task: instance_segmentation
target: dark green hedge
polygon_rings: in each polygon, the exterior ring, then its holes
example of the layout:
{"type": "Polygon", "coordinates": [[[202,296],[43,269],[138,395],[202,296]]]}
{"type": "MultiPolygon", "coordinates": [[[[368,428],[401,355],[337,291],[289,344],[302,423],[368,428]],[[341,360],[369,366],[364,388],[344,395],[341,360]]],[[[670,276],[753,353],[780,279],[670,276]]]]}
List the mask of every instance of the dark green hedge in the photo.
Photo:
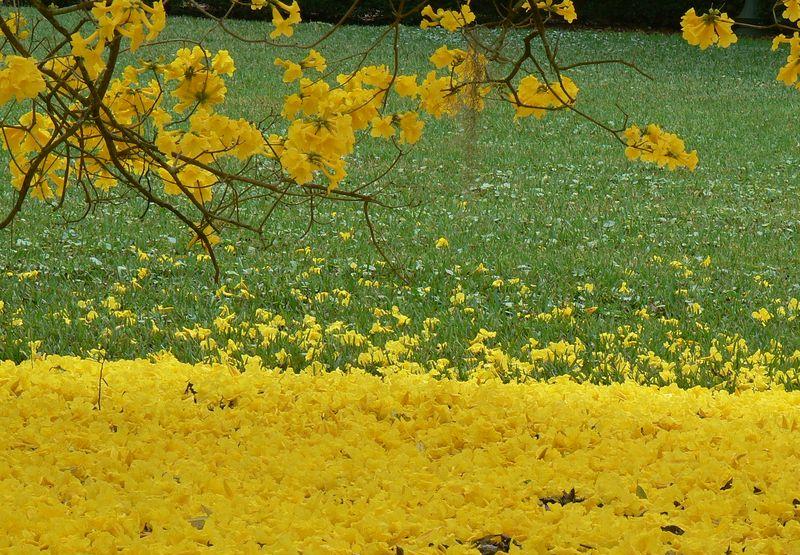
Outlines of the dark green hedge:
{"type": "MultiPolygon", "coordinates": [[[[628,27],[674,29],[679,27],[681,15],[693,6],[700,12],[724,3],[719,0],[574,0],[579,22],[584,25],[609,27],[628,27]]],[[[331,22],[338,21],[351,5],[351,0],[299,0],[304,19],[331,22]]],[[[350,22],[365,24],[381,24],[392,20],[391,3],[386,0],[363,0],[353,14],[350,22]]],[[[508,0],[472,0],[471,6],[482,21],[497,20],[497,4],[503,6],[508,4],[508,0]]],[[[198,0],[216,14],[224,13],[230,5],[229,0],[198,0]]],[[[725,10],[733,16],[737,16],[745,0],[729,0],[724,2],[725,10]]],[[[234,15],[239,17],[258,18],[269,17],[269,11],[252,12],[248,9],[238,9],[234,15]]],[[[171,0],[170,12],[185,13],[190,12],[180,0],[171,0]]],[[[457,2],[435,1],[430,2],[436,7],[454,6],[457,2]]],[[[416,23],[413,19],[408,23],[416,23]]]]}
{"type": "Polygon", "coordinates": [[[724,10],[734,17],[738,15],[742,8],[745,0],[733,0],[726,2],[706,0],[575,0],[576,11],[578,15],[578,21],[592,26],[613,26],[659,28],[679,28],[681,16],[689,9],[694,7],[698,13],[704,12],[713,6],[718,8],[724,3],[724,10]]]}
{"type": "MultiPolygon", "coordinates": [[[[304,21],[320,21],[334,23],[339,21],[352,5],[353,0],[298,0],[304,21]]],[[[386,24],[394,21],[391,2],[384,0],[361,0],[347,21],[356,24],[386,24]]],[[[482,20],[498,20],[498,11],[492,1],[473,0],[472,5],[474,10],[482,20]]],[[[230,7],[230,0],[193,0],[215,15],[225,13],[230,7]]],[[[234,17],[258,19],[271,19],[271,11],[267,9],[253,11],[245,7],[236,7],[232,13],[234,17]]],[[[168,11],[172,13],[191,13],[196,11],[192,9],[190,0],[169,0],[168,11]]],[[[428,2],[435,7],[452,7],[458,5],[455,1],[431,0],[428,2]]],[[[420,19],[418,14],[403,20],[410,24],[417,24],[420,19]]],[[[292,0],[282,0],[288,3],[292,0]]]]}

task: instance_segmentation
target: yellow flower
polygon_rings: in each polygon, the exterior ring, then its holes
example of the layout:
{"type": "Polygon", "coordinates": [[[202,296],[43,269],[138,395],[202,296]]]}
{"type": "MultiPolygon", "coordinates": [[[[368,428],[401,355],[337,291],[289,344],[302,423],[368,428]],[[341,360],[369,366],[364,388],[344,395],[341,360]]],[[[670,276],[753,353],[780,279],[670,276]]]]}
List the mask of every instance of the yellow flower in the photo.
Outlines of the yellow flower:
{"type": "Polygon", "coordinates": [[[792,22],[797,22],[800,18],[800,0],[781,0],[781,4],[784,6],[784,10],[782,16],[792,22]]]}
{"type": "Polygon", "coordinates": [[[412,98],[417,96],[419,93],[419,87],[416,81],[417,77],[416,75],[399,75],[394,82],[394,89],[397,94],[402,97],[408,97],[412,98]]]}
{"type": "Polygon", "coordinates": [[[538,9],[554,13],[561,16],[569,23],[571,23],[577,19],[577,15],[572,0],[564,0],[558,3],[554,0],[543,0],[536,3],[538,9]]]}
{"type": "MultiPolygon", "coordinates": [[[[208,224],[203,227],[201,231],[212,247],[218,244],[221,240],[217,234],[217,230],[212,225],[208,224]]],[[[207,249],[206,244],[201,240],[201,236],[193,232],[192,237],[187,245],[187,248],[192,248],[196,244],[200,244],[205,249],[207,249]]]]}
{"type": "Polygon", "coordinates": [[[435,11],[430,5],[425,6],[421,13],[423,18],[419,26],[423,29],[440,26],[448,31],[452,32],[475,21],[475,16],[467,1],[458,11],[439,9],[435,11]]]}
{"type": "Polygon", "coordinates": [[[290,83],[301,78],[303,74],[301,65],[295,62],[288,60],[284,60],[280,58],[275,58],[274,65],[283,67],[285,70],[283,77],[283,81],[286,83],[290,83]]]}
{"type": "Polygon", "coordinates": [[[671,171],[679,167],[685,167],[693,172],[698,162],[697,151],[688,152],[685,147],[685,143],[676,135],[664,131],[658,126],[654,124],[649,124],[644,133],[639,127],[634,125],[625,130],[624,135],[627,145],[625,153],[629,160],[640,160],[657,164],[661,167],[667,166],[671,171]]]}
{"type": "Polygon", "coordinates": [[[20,101],[35,97],[46,89],[46,85],[42,75],[37,66],[36,59],[12,55],[4,57],[0,53],[0,91],[0,106],[6,103],[13,98],[20,101]]]}
{"type": "Polygon", "coordinates": [[[430,57],[430,62],[437,68],[444,68],[455,64],[463,60],[466,54],[465,51],[458,49],[450,49],[445,46],[440,46],[430,57]]]}
{"type": "Polygon", "coordinates": [[[765,308],[762,308],[757,311],[752,312],[751,316],[757,321],[761,323],[761,324],[765,326],[769,320],[773,319],[773,315],[765,308]]]}
{"type": "Polygon", "coordinates": [[[450,77],[442,76],[438,76],[435,71],[430,71],[421,85],[420,88],[421,109],[437,118],[439,118],[445,114],[454,113],[456,97],[452,94],[454,83],[450,77]]]}
{"type": "Polygon", "coordinates": [[[445,249],[449,247],[449,243],[447,239],[445,237],[441,237],[436,241],[435,246],[438,249],[445,249]]]}
{"type": "Polygon", "coordinates": [[[9,17],[5,19],[5,22],[12,34],[18,39],[23,40],[30,36],[30,32],[23,28],[27,25],[27,21],[24,16],[17,12],[18,13],[12,13],[9,17]]]}
{"type": "Polygon", "coordinates": [[[420,140],[424,126],[424,122],[420,120],[416,112],[407,112],[399,116],[398,123],[401,130],[400,137],[400,141],[410,144],[414,144],[420,140]]]}
{"type": "Polygon", "coordinates": [[[528,75],[521,80],[515,93],[510,93],[508,98],[515,108],[515,119],[527,117],[531,115],[540,120],[549,111],[566,108],[575,104],[579,88],[568,76],[561,76],[560,81],[548,84],[542,83],[533,75],[528,75]]]}
{"type": "Polygon", "coordinates": [[[689,44],[699,46],[703,50],[714,44],[725,49],[739,39],[732,31],[733,20],[727,14],[713,8],[707,13],[701,16],[697,15],[694,8],[690,8],[683,16],[681,22],[683,37],[689,44]]]}
{"type": "Polygon", "coordinates": [[[313,169],[309,160],[308,155],[294,148],[286,148],[280,156],[281,165],[298,184],[303,184],[311,182],[313,178],[313,169]]]}
{"type": "Polygon", "coordinates": [[[233,60],[227,50],[219,50],[212,61],[212,68],[215,73],[232,76],[235,71],[235,65],[233,60]]]}
{"type": "Polygon", "coordinates": [[[277,0],[272,0],[272,24],[276,27],[270,34],[270,38],[275,39],[281,36],[291,37],[293,34],[293,26],[301,21],[300,10],[299,6],[296,0],[290,5],[284,3],[277,0]],[[283,13],[288,14],[284,17],[283,13]]]}
{"type": "Polygon", "coordinates": [[[390,115],[386,116],[373,118],[371,122],[371,137],[390,138],[395,134],[395,130],[392,124],[394,118],[390,115]]]}
{"type": "Polygon", "coordinates": [[[777,80],[782,82],[788,86],[795,85],[800,75],[800,33],[795,32],[792,38],[788,38],[781,34],[776,37],[772,43],[772,51],[777,50],[781,44],[786,43],[790,45],[790,50],[786,64],[778,71],[777,80]]]}
{"type": "Polygon", "coordinates": [[[224,101],[227,89],[221,76],[215,71],[215,67],[230,75],[235,69],[233,63],[226,51],[219,52],[212,62],[211,53],[195,45],[192,49],[185,48],[179,49],[173,61],[166,65],[163,71],[167,81],[177,81],[177,85],[171,94],[181,101],[174,108],[176,112],[181,112],[192,106],[200,106],[207,110],[224,101]]]}

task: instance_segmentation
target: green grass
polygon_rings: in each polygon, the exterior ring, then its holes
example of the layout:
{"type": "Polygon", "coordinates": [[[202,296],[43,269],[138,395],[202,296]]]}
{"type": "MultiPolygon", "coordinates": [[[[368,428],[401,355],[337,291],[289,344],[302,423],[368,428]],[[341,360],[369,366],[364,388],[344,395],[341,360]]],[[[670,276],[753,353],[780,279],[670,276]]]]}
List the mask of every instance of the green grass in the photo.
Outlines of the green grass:
{"type": "MultiPolygon", "coordinates": [[[[563,60],[619,58],[635,61],[653,81],[619,66],[581,68],[569,73],[580,86],[579,105],[598,119],[620,125],[626,111],[632,123],[656,122],[681,136],[701,157],[696,172],[672,172],[627,161],[619,144],[579,117],[565,112],[515,124],[507,106],[491,105],[474,123],[461,118],[428,122],[424,139],[389,178],[396,199],[412,207],[378,211],[375,219],[394,259],[413,277],[409,288],[400,285],[370,244],[358,210],[335,205],[321,206],[316,227],[301,240],[308,213],[288,210],[275,214],[265,241],[230,231],[223,239],[236,253],[220,252],[224,283],[230,289],[243,279],[256,299],[219,298],[211,267],[186,250],[187,232],[169,217],[152,209],[140,220],[141,205],[102,207],[78,224],[64,224],[63,215],[30,202],[13,228],[0,232],[0,298],[6,305],[0,317],[0,359],[22,360],[28,356],[28,341],[42,340],[41,352],[81,355],[100,344],[114,357],[140,357],[166,348],[185,361],[205,356],[195,343],[174,339],[174,331],[197,324],[210,327],[224,303],[237,313],[237,321],[251,322],[258,307],[280,313],[291,323],[311,314],[325,325],[340,319],[366,335],[375,319],[372,309],[397,307],[412,319],[411,334],[419,331],[426,317],[440,318],[436,339],[422,342],[413,358],[422,361],[444,357],[461,369],[469,340],[483,327],[498,333],[494,343],[515,354],[531,337],[543,342],[581,339],[589,352],[603,351],[600,334],[628,325],[640,335],[638,347],[615,349],[632,361],[647,350],[679,363],[684,349],[706,353],[714,341],[737,335],[746,339],[751,353],[758,349],[788,355],[800,348],[797,320],[776,315],[777,306],[800,294],[797,240],[800,223],[795,130],[800,96],[774,80],[784,57],[769,53],[769,41],[744,38],[730,50],[702,52],[685,44],[678,35],[555,30],[563,60]],[[120,324],[99,305],[111,293],[136,314],[137,323],[115,329],[110,339],[102,331],[120,324]],[[308,296],[338,288],[351,292],[351,306],[298,300],[298,291],[308,296]],[[114,283],[127,284],[142,265],[152,270],[142,289],[113,294],[114,283]],[[566,305],[576,306],[576,318],[545,321],[535,315],[566,305]],[[460,285],[473,312],[451,307],[450,297],[460,285]],[[77,303],[90,299],[101,316],[89,325],[78,320],[88,312],[77,303]],[[764,326],[750,315],[764,306],[777,316],[764,326]],[[492,287],[495,278],[520,278],[520,284],[492,287]],[[677,259],[694,273],[690,277],[669,264],[677,259]],[[18,273],[39,269],[38,278],[20,280],[18,273]],[[433,248],[438,237],[447,237],[450,249],[433,248]],[[361,278],[380,281],[378,288],[359,285],[361,278]],[[338,232],[354,230],[353,240],[342,242],[338,232]],[[593,295],[578,290],[586,282],[596,284],[593,295]],[[136,248],[151,254],[151,261],[138,261],[136,248]],[[654,315],[648,320],[634,314],[643,307],[654,315]],[[486,275],[472,272],[481,262],[490,270],[486,275]],[[688,309],[695,301],[704,309],[698,316],[688,309]],[[709,255],[712,261],[707,269],[699,263],[709,255]],[[618,292],[624,281],[632,292],[618,292]],[[311,255],[296,252],[310,245],[311,255]],[[519,295],[523,283],[531,292],[519,295]],[[319,275],[305,271],[320,266],[319,275]]],[[[291,56],[286,50],[240,44],[213,31],[206,42],[208,49],[229,48],[239,70],[230,83],[226,114],[256,119],[277,108],[288,91],[271,62],[276,55],[291,56]]],[[[403,71],[428,72],[427,56],[448,36],[406,27],[401,34],[403,71]]],[[[331,59],[363,49],[380,29],[344,27],[321,50],[331,59]]],[[[367,179],[386,152],[366,142],[357,148],[351,180],[367,179]]],[[[197,36],[209,23],[199,20],[173,17],[168,32],[171,37],[197,36]]],[[[236,22],[239,34],[266,37],[268,23],[236,22]]],[[[332,351],[324,360],[333,367],[353,363],[356,353],[332,351]]],[[[306,23],[297,30],[301,40],[316,36],[324,26],[306,23]]],[[[247,348],[273,364],[274,349],[253,346],[247,348]]],[[[8,207],[14,195],[7,185],[0,189],[0,207],[8,207]]],[[[709,376],[677,381],[682,385],[719,381],[709,376]]],[[[375,60],[389,60],[389,45],[376,49],[375,60]]],[[[791,368],[794,362],[782,354],[777,369],[791,368]]]]}

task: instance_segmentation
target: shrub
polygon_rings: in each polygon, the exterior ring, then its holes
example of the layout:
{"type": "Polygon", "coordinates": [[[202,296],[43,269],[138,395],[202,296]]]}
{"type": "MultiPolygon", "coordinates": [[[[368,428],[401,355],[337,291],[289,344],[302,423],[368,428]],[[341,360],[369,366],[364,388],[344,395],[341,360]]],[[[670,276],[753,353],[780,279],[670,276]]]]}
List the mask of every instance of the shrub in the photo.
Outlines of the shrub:
{"type": "MultiPolygon", "coordinates": [[[[679,28],[681,16],[693,6],[699,14],[721,3],[710,0],[604,0],[575,0],[575,6],[579,16],[579,22],[584,25],[599,26],[671,29],[679,28]]],[[[307,20],[336,23],[352,4],[351,0],[303,0],[300,5],[307,20]]],[[[362,0],[349,18],[351,23],[368,24],[387,24],[393,20],[392,6],[397,4],[386,0],[362,0]]],[[[493,20],[498,18],[498,7],[506,3],[489,0],[472,0],[471,7],[480,20],[493,20]]],[[[207,6],[208,11],[217,15],[224,14],[230,7],[230,0],[202,0],[201,4],[207,6]]],[[[231,15],[246,18],[269,18],[269,13],[264,11],[254,12],[246,8],[237,8],[231,15]]],[[[188,1],[179,0],[172,3],[170,9],[171,13],[197,13],[188,1]]],[[[725,4],[725,10],[732,15],[738,15],[745,0],[733,0],[725,4]]],[[[430,2],[435,8],[453,6],[453,1],[430,2]]],[[[408,18],[407,23],[414,24],[419,23],[419,16],[408,18]]]]}

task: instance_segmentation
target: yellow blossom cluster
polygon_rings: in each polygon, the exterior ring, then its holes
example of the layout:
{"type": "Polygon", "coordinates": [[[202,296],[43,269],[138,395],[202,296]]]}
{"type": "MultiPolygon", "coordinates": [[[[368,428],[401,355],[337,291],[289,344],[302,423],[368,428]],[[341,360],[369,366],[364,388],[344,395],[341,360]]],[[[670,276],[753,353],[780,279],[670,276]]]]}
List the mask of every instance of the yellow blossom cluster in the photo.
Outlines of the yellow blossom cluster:
{"type": "Polygon", "coordinates": [[[694,8],[690,8],[683,16],[681,22],[683,37],[689,44],[699,46],[703,50],[714,44],[722,48],[726,48],[737,42],[738,38],[732,30],[734,22],[727,14],[713,8],[703,15],[697,15],[694,8]]]}
{"type": "Polygon", "coordinates": [[[549,84],[541,82],[535,75],[528,75],[521,80],[517,89],[516,93],[510,93],[509,100],[515,108],[515,119],[527,117],[532,115],[539,119],[545,116],[549,111],[567,108],[575,104],[579,88],[568,76],[561,76],[559,80],[549,84]]]}
{"type": "MultiPolygon", "coordinates": [[[[56,121],[49,112],[33,110],[23,114],[15,125],[4,125],[0,128],[3,147],[10,152],[11,183],[16,188],[42,200],[60,198],[73,180],[105,192],[118,184],[121,174],[127,181],[147,179],[150,174],[160,177],[168,194],[186,196],[199,205],[208,203],[212,198],[212,188],[218,181],[218,173],[211,167],[227,156],[243,161],[257,155],[267,155],[265,138],[255,124],[242,120],[233,120],[215,112],[228,92],[223,78],[232,76],[236,67],[225,49],[213,54],[199,46],[179,49],[171,62],[164,64],[145,60],[124,68],[118,77],[105,76],[107,85],[97,78],[106,67],[105,54],[119,48],[117,41],[127,40],[131,51],[156,38],[166,25],[162,2],[146,3],[136,0],[115,0],[95,3],[91,11],[92,33],[76,32],[70,36],[70,54],[53,56],[42,62],[44,76],[34,59],[11,55],[0,59],[0,103],[31,98],[46,90],[71,111],[56,121]],[[97,94],[97,86],[102,86],[102,107],[92,119],[82,116],[79,108],[88,105],[83,95],[97,94]],[[164,101],[167,93],[176,100],[175,104],[164,101]],[[70,149],[80,156],[65,156],[64,151],[70,149]],[[181,115],[189,109],[192,113],[187,119],[181,115]]],[[[16,18],[14,30],[25,24],[16,18]]]]}
{"type": "MultiPolygon", "coordinates": [[[[724,47],[736,42],[737,38],[732,31],[732,26],[735,22],[725,14],[713,9],[703,16],[697,16],[692,8],[683,16],[682,25],[685,39],[691,44],[700,46],[704,49],[713,44],[724,47]]],[[[800,89],[800,84],[797,83],[800,72],[800,30],[795,30],[790,38],[783,34],[777,34],[772,43],[772,51],[778,50],[782,44],[788,44],[790,49],[785,65],[781,67],[777,75],[777,80],[787,85],[800,89]]],[[[775,0],[772,11],[775,21],[773,27],[781,31],[798,29],[800,21],[800,0],[775,0]],[[778,21],[779,14],[785,21],[778,21]],[[786,24],[787,21],[793,25],[786,24]]]]}
{"type": "Polygon", "coordinates": [[[536,3],[538,9],[554,13],[564,18],[569,23],[571,23],[577,19],[577,15],[572,0],[562,0],[558,2],[555,0],[543,0],[536,3]]]}
{"type": "MultiPolygon", "coordinates": [[[[536,8],[550,14],[555,14],[563,18],[569,23],[574,22],[577,18],[577,14],[572,0],[541,0],[536,2],[536,8]]],[[[526,0],[522,5],[523,8],[529,11],[531,10],[531,6],[530,2],[526,0]]]]}
{"type": "Polygon", "coordinates": [[[26,18],[19,12],[11,14],[8,18],[4,18],[5,24],[14,37],[20,40],[24,40],[30,36],[30,32],[27,27],[28,23],[26,18]]]}
{"type": "Polygon", "coordinates": [[[286,67],[284,79],[288,81],[298,81],[300,92],[286,97],[282,114],[289,124],[285,137],[271,136],[268,142],[273,156],[277,157],[285,171],[300,185],[312,182],[317,171],[327,178],[329,190],[335,189],[346,175],[344,157],[352,152],[356,143],[355,132],[367,129],[373,119],[377,117],[392,76],[385,66],[365,66],[351,75],[338,75],[339,86],[333,86],[321,79],[313,80],[302,76],[302,69],[312,68],[319,72],[325,69],[325,60],[318,54],[313,52],[300,64],[278,59],[275,63],[286,67]]]}
{"type": "MultiPolygon", "coordinates": [[[[227,90],[223,78],[235,72],[234,62],[224,49],[214,54],[197,46],[180,50],[169,64],[144,63],[139,66],[126,66],[119,77],[110,80],[103,98],[104,108],[98,118],[105,131],[95,121],[86,121],[71,135],[54,137],[55,125],[47,113],[26,112],[16,124],[2,126],[2,144],[11,154],[10,167],[12,185],[21,191],[27,179],[31,197],[45,200],[63,195],[67,177],[88,180],[99,190],[106,191],[118,184],[118,170],[139,178],[153,172],[162,179],[166,193],[186,196],[201,204],[212,200],[212,187],[219,179],[208,167],[228,155],[242,161],[267,152],[264,137],[255,125],[243,120],[234,120],[213,111],[224,99],[227,90]],[[110,139],[107,128],[123,127],[142,136],[155,128],[153,143],[160,158],[133,139],[127,141],[123,134],[110,139]],[[62,141],[83,154],[70,160],[54,150],[41,159],[39,155],[49,143],[62,141]],[[162,81],[174,85],[170,92],[177,101],[173,106],[165,106],[162,81]],[[188,127],[174,124],[175,116],[192,108],[188,127]]],[[[8,78],[0,81],[0,101],[7,101],[6,89],[19,99],[31,97],[49,87],[58,94],[68,97],[64,90],[85,91],[88,83],[81,75],[81,61],[88,68],[85,56],[75,50],[73,35],[73,55],[47,60],[48,75],[46,81],[32,59],[13,56],[6,57],[8,78]]],[[[102,44],[107,33],[130,34],[134,42],[142,39],[142,29],[149,21],[141,14],[137,15],[115,3],[94,13],[100,23],[95,35],[102,44]]],[[[137,5],[145,13],[153,13],[153,20],[159,21],[159,9],[137,5]]],[[[160,24],[150,29],[153,34],[164,24],[160,24]]]]}
{"type": "Polygon", "coordinates": [[[785,65],[778,71],[777,79],[788,86],[793,86],[798,87],[798,77],[800,73],[800,33],[796,32],[790,38],[781,34],[774,38],[772,45],[772,50],[775,51],[783,44],[789,44],[790,51],[787,57],[785,65]]]}
{"type": "Polygon", "coordinates": [[[794,23],[800,20],[800,0],[780,0],[779,5],[783,8],[782,17],[794,23]]]}
{"type": "Polygon", "coordinates": [[[271,8],[272,22],[275,28],[271,31],[270,36],[273,39],[283,36],[292,37],[294,30],[293,26],[301,22],[300,8],[296,0],[289,4],[284,3],[279,0],[251,0],[250,7],[253,10],[259,10],[265,7],[269,4],[271,8]]]}
{"type": "Polygon", "coordinates": [[[634,125],[625,130],[624,135],[627,145],[625,153],[630,160],[640,160],[657,164],[661,167],[667,166],[671,171],[681,166],[693,171],[698,163],[697,151],[687,151],[683,140],[676,135],[663,130],[657,125],[650,123],[643,132],[638,126],[634,125]]]}
{"type": "MultiPolygon", "coordinates": [[[[99,117],[103,123],[140,131],[151,125],[158,130],[154,143],[171,162],[170,166],[160,165],[158,172],[164,182],[167,194],[186,194],[201,203],[211,200],[210,186],[217,181],[213,174],[197,164],[208,163],[227,155],[242,159],[263,152],[265,143],[261,134],[252,124],[213,113],[212,108],[224,98],[225,87],[219,74],[233,74],[233,63],[226,51],[220,51],[212,60],[209,53],[197,48],[191,51],[182,49],[174,61],[166,66],[151,69],[164,75],[165,79],[179,81],[172,94],[180,100],[174,109],[179,112],[193,104],[196,110],[189,119],[189,130],[165,129],[172,119],[168,111],[161,108],[163,97],[159,83],[154,79],[142,83],[141,78],[148,70],[128,65],[120,77],[111,81],[104,97],[104,105],[109,109],[99,117]]],[[[39,161],[39,154],[49,142],[59,139],[53,136],[54,124],[49,115],[29,112],[20,117],[17,125],[2,127],[3,145],[12,155],[9,163],[13,185],[20,190],[27,178],[33,197],[45,200],[63,194],[68,174],[90,180],[96,189],[107,190],[118,183],[113,170],[116,164],[132,175],[141,176],[152,170],[156,161],[138,145],[121,139],[111,141],[91,122],[84,123],[73,136],[65,137],[67,143],[85,152],[81,158],[69,161],[54,151],[39,161]]],[[[66,73],[75,70],[74,59],[71,67],[66,60],[62,66],[66,73]]]]}
{"type": "Polygon", "coordinates": [[[268,153],[279,159],[284,170],[299,185],[310,183],[319,173],[327,179],[329,191],[337,188],[346,175],[346,158],[352,153],[357,141],[357,133],[369,130],[370,136],[412,145],[420,140],[425,124],[420,115],[426,113],[436,118],[455,114],[463,108],[481,110],[484,106],[484,97],[490,92],[490,87],[474,85],[475,76],[486,59],[476,53],[442,46],[429,58],[437,70],[443,69],[450,73],[441,75],[432,69],[420,83],[417,75],[394,74],[387,65],[367,65],[352,73],[336,75],[335,83],[329,83],[319,76],[328,67],[325,58],[314,49],[300,62],[277,57],[275,64],[284,70],[283,81],[297,84],[299,92],[285,96],[282,113],[289,125],[285,135],[271,135],[268,140],[268,153]],[[388,113],[385,109],[387,95],[391,90],[399,97],[418,103],[415,109],[388,113]]]}
{"type": "MultiPolygon", "coordinates": [[[[465,107],[474,111],[482,111],[485,106],[485,99],[491,91],[491,86],[482,83],[485,81],[487,61],[485,56],[472,49],[453,49],[441,45],[428,59],[438,69],[444,69],[450,73],[444,76],[439,76],[434,72],[429,72],[424,80],[418,88],[409,87],[409,93],[402,93],[397,89],[402,96],[415,96],[411,91],[415,91],[420,95],[421,109],[437,118],[444,114],[452,115],[465,107]]],[[[416,87],[417,82],[413,81],[413,87],[416,87]]]]}
{"type": "Polygon", "coordinates": [[[62,195],[65,188],[65,171],[67,164],[65,159],[53,153],[41,158],[37,155],[51,138],[54,126],[50,117],[45,114],[36,114],[29,111],[20,117],[17,126],[7,126],[0,128],[4,148],[10,152],[9,168],[12,186],[18,190],[23,189],[27,178],[32,197],[43,200],[62,195]],[[34,159],[38,163],[33,167],[34,159]]]}
{"type": "Polygon", "coordinates": [[[135,51],[146,41],[155,40],[167,24],[163,2],[157,1],[149,4],[141,0],[113,0],[109,2],[95,2],[91,12],[96,22],[96,29],[85,38],[79,31],[71,34],[72,55],[77,58],[81,58],[87,71],[94,79],[105,67],[106,63],[103,57],[107,44],[119,36],[129,38],[131,51],[135,51]]]}
{"type": "Polygon", "coordinates": [[[475,21],[475,16],[469,5],[469,0],[457,10],[438,9],[434,11],[430,5],[426,5],[421,12],[423,18],[420,24],[421,29],[430,28],[440,26],[448,31],[453,32],[475,21]]]}
{"type": "Polygon", "coordinates": [[[221,75],[232,76],[235,71],[235,66],[233,61],[226,50],[219,51],[212,59],[210,52],[198,46],[191,48],[182,48],[177,51],[175,59],[163,68],[164,78],[169,81],[177,81],[176,86],[172,93],[180,102],[173,108],[178,112],[182,112],[191,106],[197,105],[202,108],[212,108],[224,101],[227,90],[221,75]]]}
{"type": "Polygon", "coordinates": [[[55,553],[131,551],[142,552],[192,552],[209,548],[228,552],[409,553],[476,553],[480,544],[505,544],[511,553],[577,552],[702,553],[732,551],[788,553],[800,543],[800,507],[793,470],[800,462],[800,395],[779,391],[729,394],[705,389],[651,388],[628,383],[608,386],[582,385],[565,379],[523,384],[461,382],[399,372],[381,378],[362,373],[290,373],[252,368],[241,374],[223,366],[184,365],[166,357],[156,361],[105,361],[62,357],[42,357],[20,364],[0,363],[0,459],[5,470],[0,491],[0,549],[45,550],[55,553]]]}
{"type": "Polygon", "coordinates": [[[13,99],[19,101],[33,98],[45,90],[46,85],[41,72],[37,66],[37,61],[33,58],[14,55],[4,56],[0,52],[0,106],[13,99]]]}

